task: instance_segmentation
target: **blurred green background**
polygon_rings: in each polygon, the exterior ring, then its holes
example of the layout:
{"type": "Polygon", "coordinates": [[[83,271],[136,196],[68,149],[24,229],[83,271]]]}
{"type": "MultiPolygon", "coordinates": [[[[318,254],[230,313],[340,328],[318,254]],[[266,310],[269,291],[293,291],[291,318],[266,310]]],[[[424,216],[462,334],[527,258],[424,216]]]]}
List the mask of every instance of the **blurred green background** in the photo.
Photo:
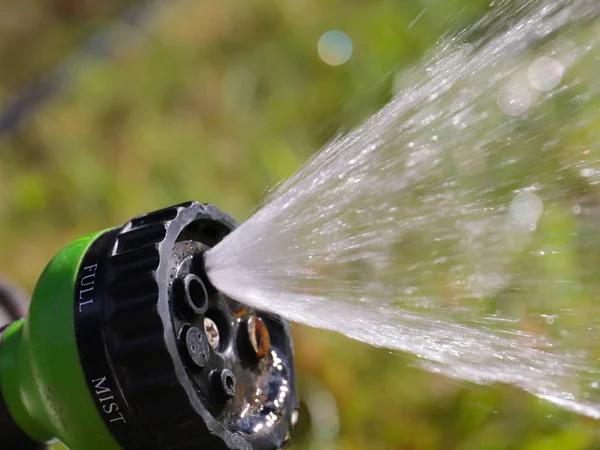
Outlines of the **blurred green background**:
{"type": "MultiPolygon", "coordinates": [[[[242,220],[258,206],[269,188],[293,172],[333,136],[371,114],[391,98],[395,84],[406,82],[401,74],[421,57],[443,33],[470,24],[487,11],[487,0],[251,0],[179,1],[156,3],[150,25],[134,37],[126,33],[117,34],[114,58],[80,59],[64,93],[44,105],[18,129],[0,139],[0,272],[31,289],[45,264],[60,247],[82,234],[123,223],[137,214],[190,199],[211,202],[242,220]],[[353,56],[341,66],[327,65],[316,51],[320,37],[329,30],[343,30],[353,41],[353,56]]],[[[297,365],[304,412],[292,446],[297,449],[600,449],[597,422],[561,410],[507,386],[481,387],[451,380],[417,369],[410,357],[361,344],[333,334],[296,326],[297,365]]],[[[70,56],[95,32],[112,24],[133,1],[51,0],[5,0],[0,7],[0,110],[6,106],[12,97],[70,56]]]]}

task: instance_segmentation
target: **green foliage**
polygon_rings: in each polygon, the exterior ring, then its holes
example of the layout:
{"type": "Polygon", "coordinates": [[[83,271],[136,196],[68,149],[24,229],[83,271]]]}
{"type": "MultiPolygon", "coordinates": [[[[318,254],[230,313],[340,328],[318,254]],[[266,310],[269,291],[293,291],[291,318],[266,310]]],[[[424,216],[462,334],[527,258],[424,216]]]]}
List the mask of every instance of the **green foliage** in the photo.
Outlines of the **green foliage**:
{"type": "MultiPolygon", "coordinates": [[[[40,110],[18,133],[0,142],[0,271],[31,288],[44,265],[59,248],[77,236],[122,223],[138,213],[190,199],[213,202],[242,221],[260,203],[267,189],[296,170],[308,157],[341,130],[349,128],[389,100],[395,73],[412,65],[448,29],[471,23],[488,8],[484,0],[286,0],[222,0],[197,2],[176,2],[162,12],[149,32],[134,42],[124,42],[113,61],[89,62],[81,68],[75,84],[64,96],[40,110]],[[330,67],[317,54],[318,37],[330,29],[340,29],[352,37],[355,52],[344,66],[330,67]]],[[[312,412],[312,424],[301,423],[294,449],[529,449],[588,449],[600,447],[596,422],[560,410],[512,388],[471,386],[413,368],[413,359],[327,333],[296,326],[299,387],[312,412]],[[339,418],[332,412],[331,397],[335,400],[339,418]]],[[[5,104],[10,94],[53,65],[122,5],[118,2],[28,1],[2,4],[0,11],[13,14],[20,27],[0,29],[0,50],[4,63],[0,76],[0,104],[5,104]]],[[[569,270],[569,260],[548,261],[550,272],[569,270]]],[[[566,224],[547,224],[558,229],[566,224]]]]}

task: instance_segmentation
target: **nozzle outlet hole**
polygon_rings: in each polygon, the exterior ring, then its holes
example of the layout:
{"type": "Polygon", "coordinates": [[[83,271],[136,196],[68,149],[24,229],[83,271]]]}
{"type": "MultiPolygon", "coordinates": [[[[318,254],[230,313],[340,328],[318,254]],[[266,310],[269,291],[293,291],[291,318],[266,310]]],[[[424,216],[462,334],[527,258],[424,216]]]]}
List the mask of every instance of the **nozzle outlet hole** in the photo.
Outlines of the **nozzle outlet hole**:
{"type": "Polygon", "coordinates": [[[214,308],[211,307],[206,313],[203,319],[203,327],[207,341],[213,350],[220,353],[227,352],[230,346],[233,333],[233,325],[230,318],[223,310],[216,307],[214,308]]]}
{"type": "Polygon", "coordinates": [[[210,346],[215,350],[216,350],[220,347],[221,339],[219,330],[215,322],[209,317],[204,317],[204,329],[206,337],[210,346]]]}
{"type": "Polygon", "coordinates": [[[248,338],[251,344],[252,349],[255,355],[259,359],[267,355],[270,350],[270,337],[268,329],[262,318],[255,315],[257,314],[252,314],[247,323],[248,338]]]}
{"type": "Polygon", "coordinates": [[[231,391],[232,390],[234,389],[235,385],[235,383],[232,377],[231,376],[227,376],[225,380],[226,386],[227,389],[231,391]]]}
{"type": "Polygon", "coordinates": [[[268,327],[263,319],[253,312],[246,321],[242,321],[239,326],[239,330],[237,334],[237,349],[240,356],[248,365],[256,365],[259,361],[270,353],[271,349],[271,339],[268,327]]]}
{"type": "Polygon", "coordinates": [[[221,382],[224,394],[228,397],[233,397],[236,392],[236,380],[234,375],[232,371],[228,369],[221,370],[221,382]]]}
{"type": "Polygon", "coordinates": [[[208,310],[209,304],[208,292],[202,280],[197,275],[190,274],[185,277],[184,282],[186,304],[197,314],[203,314],[208,310]]]}

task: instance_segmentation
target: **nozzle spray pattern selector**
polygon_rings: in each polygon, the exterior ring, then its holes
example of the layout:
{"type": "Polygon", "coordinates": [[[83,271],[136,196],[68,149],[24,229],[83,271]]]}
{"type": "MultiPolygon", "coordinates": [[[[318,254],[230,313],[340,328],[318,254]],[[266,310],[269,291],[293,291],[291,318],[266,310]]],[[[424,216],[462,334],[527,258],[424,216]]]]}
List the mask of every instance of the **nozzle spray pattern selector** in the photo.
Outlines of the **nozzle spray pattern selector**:
{"type": "MultiPolygon", "coordinates": [[[[204,253],[237,227],[235,221],[214,206],[190,202],[134,218],[123,227],[98,234],[89,244],[79,259],[74,279],[72,311],[76,351],[84,383],[104,430],[93,437],[70,437],[70,430],[57,430],[55,435],[74,450],[104,448],[147,449],[275,449],[287,446],[293,416],[297,413],[292,341],[288,323],[276,316],[245,306],[222,294],[210,282],[204,270],[204,253]]],[[[9,383],[3,383],[0,371],[0,386],[10,408],[9,383]]],[[[26,408],[20,404],[13,407],[19,417],[26,408]]],[[[66,405],[49,405],[60,412],[66,405]]],[[[0,365],[2,360],[4,343],[0,348],[0,365]]]]}

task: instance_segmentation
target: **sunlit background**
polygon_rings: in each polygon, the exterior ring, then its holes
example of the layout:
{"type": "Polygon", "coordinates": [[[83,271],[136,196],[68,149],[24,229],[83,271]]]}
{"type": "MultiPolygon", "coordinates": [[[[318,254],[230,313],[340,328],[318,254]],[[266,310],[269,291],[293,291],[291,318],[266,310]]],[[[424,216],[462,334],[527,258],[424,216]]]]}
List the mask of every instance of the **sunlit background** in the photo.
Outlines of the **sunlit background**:
{"type": "MultiPolygon", "coordinates": [[[[213,203],[242,220],[259,205],[267,190],[295,170],[330,139],[373,113],[410,81],[410,68],[442,35],[474,21],[488,10],[488,0],[293,0],[145,1],[11,0],[0,3],[0,272],[31,290],[44,265],[61,246],[87,233],[123,223],[137,214],[191,199],[213,203]]],[[[412,358],[355,342],[341,336],[296,326],[295,331],[298,386],[304,404],[292,449],[600,449],[596,421],[570,414],[507,386],[482,387],[459,382],[416,369],[412,358]]],[[[538,91],[553,89],[560,81],[563,67],[551,58],[539,58],[530,67],[526,81],[538,91]]],[[[499,98],[499,106],[507,115],[517,115],[529,106],[516,81],[499,98]]],[[[521,198],[523,214],[535,214],[535,198],[521,198]]]]}

